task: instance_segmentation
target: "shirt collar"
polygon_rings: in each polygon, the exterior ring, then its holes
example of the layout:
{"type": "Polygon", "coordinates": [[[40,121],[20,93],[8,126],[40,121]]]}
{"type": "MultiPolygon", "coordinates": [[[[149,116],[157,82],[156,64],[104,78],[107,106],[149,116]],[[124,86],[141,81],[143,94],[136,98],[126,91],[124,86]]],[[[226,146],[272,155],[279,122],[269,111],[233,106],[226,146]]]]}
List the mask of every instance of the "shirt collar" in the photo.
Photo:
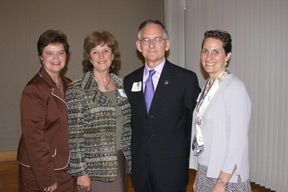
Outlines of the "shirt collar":
{"type": "MultiPolygon", "coordinates": [[[[162,62],[154,68],[154,69],[156,72],[154,75],[155,77],[159,79],[163,69],[164,65],[166,61],[165,57],[162,62]]],[[[149,71],[152,70],[152,68],[148,67],[149,66],[145,63],[144,75],[144,79],[148,78],[149,74],[149,71]]]]}

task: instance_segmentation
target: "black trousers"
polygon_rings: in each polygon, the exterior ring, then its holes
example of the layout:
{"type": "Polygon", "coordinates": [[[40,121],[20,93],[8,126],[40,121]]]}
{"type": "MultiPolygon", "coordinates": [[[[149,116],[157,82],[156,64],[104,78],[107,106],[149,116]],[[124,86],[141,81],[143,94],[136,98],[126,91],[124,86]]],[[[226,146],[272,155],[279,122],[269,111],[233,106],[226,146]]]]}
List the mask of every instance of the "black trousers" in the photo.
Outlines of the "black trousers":
{"type": "Polygon", "coordinates": [[[166,189],[161,189],[165,187],[158,186],[157,187],[153,181],[151,176],[149,176],[147,180],[145,185],[144,185],[143,189],[135,189],[135,192],[186,192],[186,186],[183,186],[178,189],[170,189],[172,190],[166,189]]]}

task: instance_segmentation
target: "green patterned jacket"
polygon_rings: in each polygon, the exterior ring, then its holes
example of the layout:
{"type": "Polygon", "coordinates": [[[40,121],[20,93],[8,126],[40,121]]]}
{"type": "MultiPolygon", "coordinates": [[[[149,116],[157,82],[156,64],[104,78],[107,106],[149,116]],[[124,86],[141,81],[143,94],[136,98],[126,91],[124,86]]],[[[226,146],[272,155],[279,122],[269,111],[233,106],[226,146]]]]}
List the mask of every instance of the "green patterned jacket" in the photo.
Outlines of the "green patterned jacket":
{"type": "MultiPolygon", "coordinates": [[[[83,75],[81,79],[73,81],[67,88],[66,98],[68,109],[69,140],[71,155],[70,163],[71,169],[69,172],[74,178],[88,174],[92,181],[111,182],[116,180],[117,176],[117,162],[116,139],[116,106],[98,89],[98,85],[94,78],[92,71],[90,71],[83,75]]],[[[129,102],[123,88],[123,82],[119,77],[112,73],[111,76],[115,86],[117,103],[123,113],[124,121],[121,143],[122,149],[125,156],[128,161],[129,173],[131,170],[131,128],[130,124],[131,118],[131,111],[129,102]]]]}

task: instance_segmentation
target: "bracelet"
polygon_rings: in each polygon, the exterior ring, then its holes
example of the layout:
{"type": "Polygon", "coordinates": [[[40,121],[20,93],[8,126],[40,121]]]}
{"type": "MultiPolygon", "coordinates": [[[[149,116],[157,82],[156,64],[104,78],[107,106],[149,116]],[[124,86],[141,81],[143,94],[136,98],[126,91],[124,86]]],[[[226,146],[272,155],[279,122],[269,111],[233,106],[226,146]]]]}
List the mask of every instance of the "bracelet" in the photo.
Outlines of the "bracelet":
{"type": "Polygon", "coordinates": [[[222,178],[218,178],[217,181],[217,182],[222,184],[226,186],[227,185],[227,181],[226,183],[222,178]]]}

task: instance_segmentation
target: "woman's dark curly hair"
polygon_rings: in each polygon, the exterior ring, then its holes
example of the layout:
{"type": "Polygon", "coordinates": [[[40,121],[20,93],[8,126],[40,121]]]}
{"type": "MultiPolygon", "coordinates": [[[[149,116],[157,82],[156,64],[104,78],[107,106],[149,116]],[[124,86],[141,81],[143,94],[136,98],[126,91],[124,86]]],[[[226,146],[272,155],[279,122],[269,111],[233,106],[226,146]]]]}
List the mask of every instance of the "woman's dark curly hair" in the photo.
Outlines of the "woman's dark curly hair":
{"type": "Polygon", "coordinates": [[[106,31],[100,32],[96,31],[86,37],[84,41],[84,49],[82,65],[83,65],[83,70],[85,73],[93,70],[93,65],[90,60],[91,60],[90,53],[91,49],[99,45],[104,45],[106,44],[111,49],[114,56],[112,63],[108,72],[118,74],[118,72],[120,68],[121,63],[120,58],[120,53],[119,46],[117,41],[112,34],[106,31]]]}
{"type": "Polygon", "coordinates": [[[232,41],[231,36],[228,32],[219,30],[209,30],[211,31],[206,31],[204,34],[204,38],[202,44],[202,49],[204,44],[204,43],[207,38],[214,38],[220,40],[222,42],[224,50],[225,50],[225,54],[227,55],[228,53],[232,52],[232,41]]]}
{"type": "Polygon", "coordinates": [[[41,56],[44,48],[48,45],[50,44],[54,44],[58,43],[62,44],[66,53],[67,56],[69,52],[69,45],[67,41],[67,38],[65,34],[58,30],[52,30],[50,29],[41,34],[38,40],[37,45],[38,56],[41,56]]]}

